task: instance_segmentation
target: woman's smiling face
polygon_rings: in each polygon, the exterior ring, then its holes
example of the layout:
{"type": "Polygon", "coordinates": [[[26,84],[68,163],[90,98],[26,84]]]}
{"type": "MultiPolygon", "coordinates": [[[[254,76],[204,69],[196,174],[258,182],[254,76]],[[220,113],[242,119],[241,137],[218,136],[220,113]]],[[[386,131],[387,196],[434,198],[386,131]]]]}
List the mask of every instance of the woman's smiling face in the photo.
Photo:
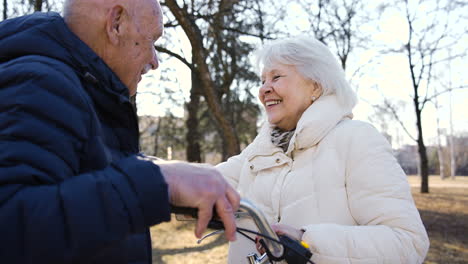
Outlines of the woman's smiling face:
{"type": "Polygon", "coordinates": [[[295,66],[288,65],[277,63],[263,70],[261,78],[262,80],[262,85],[259,91],[259,99],[264,106],[267,114],[269,123],[283,130],[290,130],[294,129],[303,113],[312,103],[312,96],[318,98],[321,93],[321,88],[312,80],[304,78],[297,70],[295,66]]]}

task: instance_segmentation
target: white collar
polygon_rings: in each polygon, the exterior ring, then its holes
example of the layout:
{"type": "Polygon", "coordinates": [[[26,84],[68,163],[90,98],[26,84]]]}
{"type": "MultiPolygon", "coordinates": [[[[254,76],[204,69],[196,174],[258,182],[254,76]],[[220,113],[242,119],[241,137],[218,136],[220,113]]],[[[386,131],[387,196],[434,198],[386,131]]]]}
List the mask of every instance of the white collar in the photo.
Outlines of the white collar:
{"type": "MultiPolygon", "coordinates": [[[[351,109],[342,106],[334,95],[322,96],[307,108],[299,120],[294,134],[290,142],[286,155],[288,155],[295,149],[300,149],[310,147],[318,144],[342,119],[352,119],[353,115],[351,109]]],[[[273,145],[271,141],[271,136],[272,125],[266,122],[260,130],[258,135],[252,144],[252,147],[248,156],[249,161],[253,156],[264,155],[270,155],[277,152],[283,152],[280,148],[273,145]]]]}

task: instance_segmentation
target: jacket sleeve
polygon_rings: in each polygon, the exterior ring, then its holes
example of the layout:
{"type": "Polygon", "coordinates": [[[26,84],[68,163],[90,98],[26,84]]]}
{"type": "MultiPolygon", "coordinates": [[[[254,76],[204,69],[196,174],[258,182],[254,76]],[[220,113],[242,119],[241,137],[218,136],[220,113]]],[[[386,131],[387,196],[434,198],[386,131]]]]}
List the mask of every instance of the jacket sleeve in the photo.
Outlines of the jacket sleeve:
{"type": "Polygon", "coordinates": [[[410,188],[404,173],[394,157],[390,146],[382,135],[374,128],[367,124],[359,122],[355,131],[346,131],[353,139],[341,143],[348,144],[348,153],[344,155],[347,159],[346,164],[346,187],[350,211],[359,226],[347,226],[323,223],[305,226],[304,240],[309,243],[314,254],[313,259],[318,263],[382,263],[422,263],[427,253],[429,245],[428,237],[411,195],[410,188]]]}
{"type": "Polygon", "coordinates": [[[89,106],[84,102],[82,93],[74,91],[81,89],[79,80],[72,74],[42,62],[32,63],[0,64],[0,148],[0,263],[86,263],[100,251],[116,243],[122,243],[128,235],[142,231],[151,225],[170,219],[167,185],[158,167],[143,157],[135,155],[116,161],[106,168],[79,174],[79,153],[86,138],[90,123],[86,112],[89,106]]]}

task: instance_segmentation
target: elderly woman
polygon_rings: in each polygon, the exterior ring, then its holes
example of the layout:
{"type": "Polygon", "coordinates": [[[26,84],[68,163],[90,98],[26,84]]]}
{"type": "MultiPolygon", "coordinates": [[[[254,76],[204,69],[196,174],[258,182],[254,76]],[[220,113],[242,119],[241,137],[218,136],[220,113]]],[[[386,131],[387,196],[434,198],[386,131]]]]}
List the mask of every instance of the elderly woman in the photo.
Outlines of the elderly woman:
{"type": "MultiPolygon", "coordinates": [[[[255,140],[240,154],[231,158],[217,167],[229,182],[240,192],[241,196],[250,200],[262,210],[276,232],[307,242],[313,254],[312,259],[315,263],[422,263],[429,247],[428,237],[412,198],[405,174],[392,154],[392,149],[383,136],[372,126],[364,122],[352,120],[352,110],[356,103],[356,97],[346,80],[343,71],[327,47],[315,39],[296,37],[271,42],[257,53],[259,65],[263,68],[261,75],[262,84],[258,96],[266,111],[268,121],[261,129],[255,140]]],[[[239,235],[238,240],[230,244],[229,263],[245,263],[247,254],[256,251],[255,244],[239,235]]],[[[253,223],[248,219],[240,219],[237,225],[254,229],[253,223]]]]}

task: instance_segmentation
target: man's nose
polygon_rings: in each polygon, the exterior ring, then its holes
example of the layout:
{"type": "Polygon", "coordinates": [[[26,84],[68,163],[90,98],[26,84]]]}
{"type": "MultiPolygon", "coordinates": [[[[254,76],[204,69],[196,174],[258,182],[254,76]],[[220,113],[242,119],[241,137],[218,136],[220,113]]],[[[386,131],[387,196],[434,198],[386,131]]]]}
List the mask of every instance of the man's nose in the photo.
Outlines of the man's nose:
{"type": "Polygon", "coordinates": [[[153,70],[157,69],[159,66],[159,61],[157,53],[156,48],[153,49],[153,54],[151,62],[150,61],[151,69],[153,70]]]}

